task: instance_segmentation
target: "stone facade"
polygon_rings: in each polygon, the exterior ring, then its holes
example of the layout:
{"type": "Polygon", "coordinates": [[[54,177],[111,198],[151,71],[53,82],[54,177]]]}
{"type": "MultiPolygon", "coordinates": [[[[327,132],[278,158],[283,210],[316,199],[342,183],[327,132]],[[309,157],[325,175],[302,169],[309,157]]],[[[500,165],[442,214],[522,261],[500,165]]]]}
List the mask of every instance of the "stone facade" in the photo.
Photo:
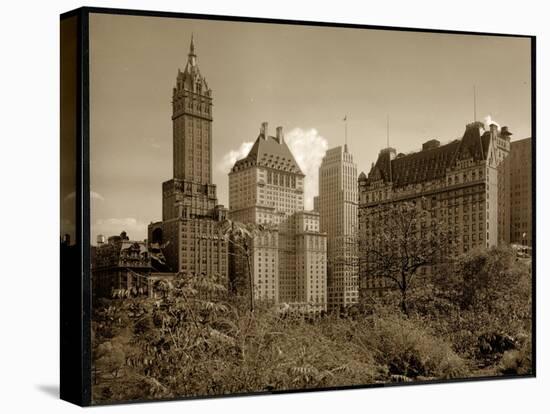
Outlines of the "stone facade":
{"type": "Polygon", "coordinates": [[[209,274],[216,273],[224,277],[228,277],[227,243],[219,233],[218,223],[226,218],[227,209],[217,204],[216,187],[212,182],[212,91],[198,68],[193,39],[191,44],[185,71],[178,70],[172,99],[173,147],[173,178],[162,185],[162,221],[150,224],[148,228],[148,237],[150,242],[165,246],[163,251],[167,264],[172,272],[180,272],[192,274],[209,274]]]}
{"type": "MultiPolygon", "coordinates": [[[[304,287],[309,283],[304,280],[313,277],[316,282],[321,273],[314,276],[308,271],[298,276],[297,267],[323,260],[326,267],[326,236],[318,233],[318,238],[310,249],[325,249],[325,254],[322,258],[308,250],[313,236],[313,221],[319,217],[314,213],[300,214],[304,209],[304,175],[285,142],[282,127],[276,128],[276,136],[269,136],[268,124],[264,122],[261,127],[260,133],[248,155],[244,158],[236,162],[229,174],[229,215],[232,220],[247,223],[261,224],[269,227],[269,231],[254,240],[253,257],[253,267],[254,294],[257,299],[266,299],[275,303],[302,304],[313,298],[319,298],[315,309],[326,310],[326,291],[320,296],[320,291],[304,287]],[[308,230],[301,230],[302,220],[307,220],[308,230]]],[[[237,273],[247,272],[237,259],[233,267],[237,273]]]]}
{"type": "Polygon", "coordinates": [[[109,237],[107,243],[103,242],[94,247],[94,251],[92,263],[92,277],[93,293],[95,297],[111,297],[116,290],[124,290],[133,291],[134,294],[146,294],[148,286],[147,278],[151,271],[151,258],[145,241],[131,241],[124,231],[118,236],[113,236],[109,237]]]}
{"type": "Polygon", "coordinates": [[[296,227],[295,231],[296,245],[296,303],[308,303],[318,309],[326,310],[327,302],[327,257],[326,234],[320,232],[319,213],[315,212],[300,211],[295,214],[295,219],[296,227]]]}
{"type": "MultiPolygon", "coordinates": [[[[424,143],[422,150],[409,154],[397,154],[394,148],[381,149],[378,159],[367,176],[362,172],[359,177],[359,246],[370,241],[383,225],[376,220],[376,207],[382,204],[425,200],[435,212],[434,219],[446,224],[455,237],[456,255],[474,248],[495,246],[507,231],[505,225],[509,212],[498,210],[506,208],[506,186],[498,181],[504,174],[502,166],[510,146],[510,134],[505,126],[500,131],[494,123],[487,132],[481,122],[475,122],[467,125],[463,137],[444,145],[435,139],[424,143]]],[[[360,288],[362,294],[387,288],[385,282],[369,276],[369,266],[360,247],[360,288]]],[[[421,272],[430,272],[428,267],[421,272]]]]}
{"type": "Polygon", "coordinates": [[[498,237],[499,243],[510,244],[511,214],[510,206],[511,186],[511,159],[510,155],[511,151],[511,144],[510,140],[512,133],[509,132],[507,127],[503,127],[499,132],[496,141],[496,155],[498,163],[498,237]]]}
{"type": "Polygon", "coordinates": [[[531,138],[524,139],[512,142],[511,147],[510,167],[511,171],[511,194],[510,199],[511,221],[511,242],[514,243],[528,246],[532,246],[532,220],[533,216],[532,195],[532,143],[531,138]]]}
{"type": "Polygon", "coordinates": [[[357,229],[357,167],[346,146],[328,149],[319,170],[319,194],[317,203],[320,216],[320,231],[327,233],[327,256],[328,260],[327,277],[328,290],[327,299],[329,310],[347,306],[358,301],[357,229]]]}

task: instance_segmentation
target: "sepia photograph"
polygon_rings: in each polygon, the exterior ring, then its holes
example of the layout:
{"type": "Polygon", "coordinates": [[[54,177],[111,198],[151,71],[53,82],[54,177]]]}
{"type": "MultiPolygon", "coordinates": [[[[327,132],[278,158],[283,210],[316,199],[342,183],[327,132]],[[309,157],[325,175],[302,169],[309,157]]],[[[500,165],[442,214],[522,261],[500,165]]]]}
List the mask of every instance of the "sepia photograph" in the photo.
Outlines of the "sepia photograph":
{"type": "MultiPolygon", "coordinates": [[[[533,303],[534,209],[533,36],[456,32],[250,19],[167,16],[92,11],[89,15],[89,195],[89,258],[91,283],[90,343],[92,404],[322,390],[534,376],[533,303]]],[[[73,211],[61,223],[61,251],[72,249],[78,212],[73,211]]],[[[78,195],[73,181],[64,189],[62,179],[61,203],[71,203],[78,195]]]]}

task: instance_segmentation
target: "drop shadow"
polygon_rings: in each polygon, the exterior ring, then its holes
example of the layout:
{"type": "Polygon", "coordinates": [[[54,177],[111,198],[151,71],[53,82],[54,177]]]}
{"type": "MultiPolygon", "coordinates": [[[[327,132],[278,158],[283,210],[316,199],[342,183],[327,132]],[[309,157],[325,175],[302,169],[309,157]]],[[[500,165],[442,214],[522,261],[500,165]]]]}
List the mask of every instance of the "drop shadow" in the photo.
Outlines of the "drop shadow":
{"type": "Polygon", "coordinates": [[[40,385],[36,385],[36,388],[45,394],[56,399],[59,399],[60,394],[59,385],[57,384],[38,384],[40,385]]]}

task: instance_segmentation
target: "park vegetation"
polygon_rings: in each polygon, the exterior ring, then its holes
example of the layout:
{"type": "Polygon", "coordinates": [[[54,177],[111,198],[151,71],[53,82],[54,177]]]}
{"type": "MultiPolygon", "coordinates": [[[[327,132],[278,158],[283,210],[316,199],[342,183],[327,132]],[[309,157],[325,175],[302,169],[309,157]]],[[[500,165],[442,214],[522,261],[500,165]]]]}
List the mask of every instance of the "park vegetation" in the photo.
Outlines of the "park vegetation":
{"type": "Polygon", "coordinates": [[[364,244],[358,243],[358,260],[366,260],[368,274],[384,281],[382,292],[362,296],[359,303],[330,314],[308,314],[295,312],[255,300],[251,266],[254,239],[268,228],[226,220],[220,225],[220,233],[230,244],[229,254],[241,262],[242,274],[232,274],[232,279],[226,280],[217,275],[178,274],[173,281],[163,281],[156,286],[154,298],[119,291],[111,300],[99,299],[94,303],[93,332],[93,397],[96,402],[155,399],[352,386],[373,384],[532,374],[531,311],[531,290],[532,280],[530,260],[518,257],[511,247],[475,249],[456,257],[456,238],[423,198],[419,203],[382,204],[375,212],[377,222],[383,224],[364,244]]]}
{"type": "Polygon", "coordinates": [[[160,283],[155,299],[139,296],[95,301],[92,326],[93,360],[93,398],[96,403],[126,400],[142,400],[375,384],[510,375],[527,375],[532,373],[531,338],[531,270],[530,261],[519,259],[511,248],[501,247],[467,252],[429,278],[413,279],[407,289],[407,304],[404,312],[402,291],[390,288],[383,296],[366,298],[360,303],[338,313],[313,316],[280,312],[265,304],[257,303],[251,308],[249,297],[227,294],[227,282],[214,275],[178,275],[173,283],[160,283]]]}

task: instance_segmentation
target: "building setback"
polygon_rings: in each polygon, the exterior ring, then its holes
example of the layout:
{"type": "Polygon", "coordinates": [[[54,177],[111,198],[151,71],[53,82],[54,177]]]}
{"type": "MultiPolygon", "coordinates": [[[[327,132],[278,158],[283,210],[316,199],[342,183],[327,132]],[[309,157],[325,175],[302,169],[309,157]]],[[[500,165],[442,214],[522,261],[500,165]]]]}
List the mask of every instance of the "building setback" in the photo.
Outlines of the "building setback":
{"type": "Polygon", "coordinates": [[[358,301],[357,227],[357,168],[346,145],[327,150],[319,170],[319,194],[317,202],[317,209],[320,215],[320,231],[327,233],[327,303],[329,310],[347,306],[358,301]]]}
{"type": "Polygon", "coordinates": [[[532,145],[531,138],[526,138],[521,140],[512,142],[511,145],[510,167],[511,171],[511,194],[510,199],[511,221],[511,242],[528,246],[532,246],[532,155],[531,151],[532,145]]]}
{"type": "MultiPolygon", "coordinates": [[[[434,211],[436,220],[448,225],[455,238],[457,254],[468,251],[473,248],[495,246],[507,231],[504,227],[509,213],[499,210],[507,207],[505,200],[510,196],[505,193],[506,186],[498,181],[505,173],[502,166],[510,146],[510,134],[505,126],[499,131],[496,124],[491,124],[487,132],[481,122],[474,122],[467,125],[463,137],[444,145],[435,139],[424,143],[421,151],[405,155],[396,153],[396,149],[388,148],[381,150],[367,177],[363,172],[358,178],[359,190],[359,246],[366,246],[376,233],[382,231],[383,223],[377,222],[375,213],[378,206],[385,203],[427,200],[434,211]]],[[[364,254],[364,249],[360,247],[360,294],[387,288],[385,282],[369,275],[369,265],[364,254]]]]}
{"type": "Polygon", "coordinates": [[[165,246],[163,251],[167,264],[172,271],[193,274],[218,274],[223,277],[228,276],[227,243],[219,234],[218,223],[225,219],[227,210],[222,206],[217,204],[216,187],[212,182],[212,92],[199,69],[192,38],[185,71],[178,70],[176,85],[173,89],[172,104],[173,146],[173,179],[162,183],[162,221],[149,224],[148,229],[148,236],[151,243],[165,246]]]}
{"type": "MultiPolygon", "coordinates": [[[[254,240],[252,265],[254,292],[256,298],[278,303],[300,306],[310,303],[310,309],[326,310],[326,235],[319,233],[319,215],[315,212],[304,212],[304,175],[284,140],[283,127],[277,127],[275,136],[269,136],[268,125],[265,121],[261,126],[259,135],[247,156],[236,162],[229,174],[229,215],[233,221],[266,225],[269,229],[254,240]]],[[[236,274],[248,273],[237,259],[232,266],[236,274]]]]}

